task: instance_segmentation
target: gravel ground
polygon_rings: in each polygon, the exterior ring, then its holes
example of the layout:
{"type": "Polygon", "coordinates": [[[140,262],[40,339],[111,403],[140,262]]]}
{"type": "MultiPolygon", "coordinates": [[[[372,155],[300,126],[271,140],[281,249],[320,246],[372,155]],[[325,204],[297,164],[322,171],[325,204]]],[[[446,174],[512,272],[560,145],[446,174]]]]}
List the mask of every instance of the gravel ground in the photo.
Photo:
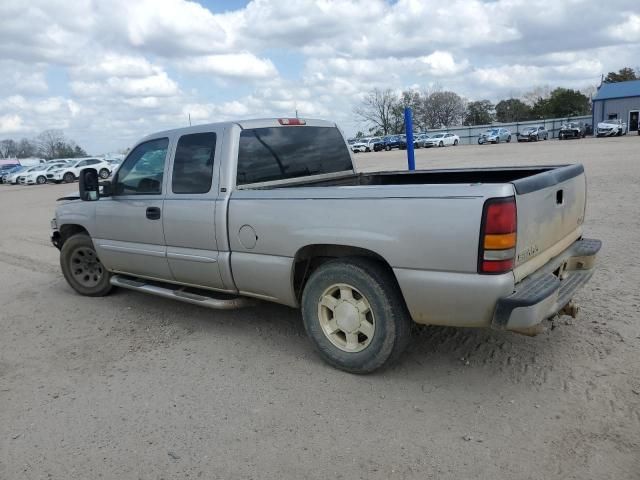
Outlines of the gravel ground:
{"type": "MultiPolygon", "coordinates": [[[[48,244],[48,226],[57,198],[76,186],[0,187],[0,326],[0,479],[168,479],[173,478],[448,479],[640,479],[640,214],[640,136],[620,138],[417,150],[418,168],[583,162],[590,182],[586,234],[604,240],[597,273],[577,298],[583,309],[577,321],[563,316],[545,334],[532,338],[497,331],[432,327],[419,329],[406,355],[398,365],[369,376],[354,376],[329,368],[312,352],[297,311],[269,303],[238,312],[218,312],[126,291],[97,299],[77,296],[66,284],[59,270],[57,251],[48,244]]],[[[405,167],[404,152],[357,154],[358,167],[369,170],[405,167]]]]}

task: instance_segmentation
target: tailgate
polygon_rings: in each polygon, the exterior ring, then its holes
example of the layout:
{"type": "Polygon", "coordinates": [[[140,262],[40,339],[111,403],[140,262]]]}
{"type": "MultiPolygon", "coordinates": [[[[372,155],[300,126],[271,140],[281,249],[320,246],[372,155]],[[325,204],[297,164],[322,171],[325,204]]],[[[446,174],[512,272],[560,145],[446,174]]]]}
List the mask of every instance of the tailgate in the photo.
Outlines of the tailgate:
{"type": "Polygon", "coordinates": [[[559,254],[581,236],[586,203],[586,180],[583,165],[570,165],[554,168],[544,172],[513,181],[516,192],[517,218],[517,236],[515,268],[514,272],[516,283],[538,269],[553,257],[559,254]]]}

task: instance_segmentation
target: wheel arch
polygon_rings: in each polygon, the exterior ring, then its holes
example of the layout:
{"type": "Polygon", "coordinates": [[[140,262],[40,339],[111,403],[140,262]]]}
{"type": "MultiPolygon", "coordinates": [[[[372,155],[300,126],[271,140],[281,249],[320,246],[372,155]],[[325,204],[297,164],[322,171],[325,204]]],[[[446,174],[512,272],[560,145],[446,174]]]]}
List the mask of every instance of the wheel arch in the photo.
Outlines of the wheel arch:
{"type": "Polygon", "coordinates": [[[60,226],[58,230],[59,234],[59,249],[63,246],[66,240],[72,236],[80,233],[84,233],[90,236],[89,232],[84,226],[76,224],[65,224],[60,226]]]}
{"type": "Polygon", "coordinates": [[[397,284],[399,284],[391,266],[383,256],[371,250],[364,248],[350,245],[332,244],[311,244],[300,248],[296,253],[294,257],[291,279],[292,288],[296,299],[300,300],[306,282],[311,274],[324,263],[335,258],[353,257],[361,257],[371,259],[382,265],[390,274],[397,284]]]}

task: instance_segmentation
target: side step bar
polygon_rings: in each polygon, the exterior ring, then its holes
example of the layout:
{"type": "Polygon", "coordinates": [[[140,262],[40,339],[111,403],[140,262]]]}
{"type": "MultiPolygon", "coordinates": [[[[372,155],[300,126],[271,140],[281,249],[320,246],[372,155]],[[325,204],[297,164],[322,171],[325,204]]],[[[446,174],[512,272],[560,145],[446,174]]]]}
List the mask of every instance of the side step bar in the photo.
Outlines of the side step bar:
{"type": "Polygon", "coordinates": [[[218,294],[201,289],[193,289],[176,285],[150,281],[144,279],[129,277],[121,275],[113,275],[110,280],[110,283],[115,286],[167,298],[214,309],[229,310],[255,306],[258,301],[245,297],[240,297],[224,294],[218,294]],[[197,290],[197,294],[192,292],[197,290]]]}

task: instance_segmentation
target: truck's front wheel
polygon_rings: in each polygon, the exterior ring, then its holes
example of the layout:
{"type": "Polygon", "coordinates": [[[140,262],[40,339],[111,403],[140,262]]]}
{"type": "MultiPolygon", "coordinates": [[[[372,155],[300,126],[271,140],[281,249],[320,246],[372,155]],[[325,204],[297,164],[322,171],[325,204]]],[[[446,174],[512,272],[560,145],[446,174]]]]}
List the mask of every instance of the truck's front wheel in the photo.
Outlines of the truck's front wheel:
{"type": "Polygon", "coordinates": [[[103,266],[98,257],[90,237],[86,234],[81,233],[72,236],[65,241],[61,250],[60,262],[64,277],[69,284],[74,290],[82,295],[89,296],[103,296],[108,294],[112,288],[110,281],[110,274],[103,266]]]}
{"type": "Polygon", "coordinates": [[[343,258],[326,262],[313,272],[304,289],[302,300],[302,313],[306,331],[321,356],[334,367],[353,373],[369,373],[398,358],[405,349],[410,338],[411,320],[396,282],[391,273],[380,264],[365,258],[343,258]]]}

